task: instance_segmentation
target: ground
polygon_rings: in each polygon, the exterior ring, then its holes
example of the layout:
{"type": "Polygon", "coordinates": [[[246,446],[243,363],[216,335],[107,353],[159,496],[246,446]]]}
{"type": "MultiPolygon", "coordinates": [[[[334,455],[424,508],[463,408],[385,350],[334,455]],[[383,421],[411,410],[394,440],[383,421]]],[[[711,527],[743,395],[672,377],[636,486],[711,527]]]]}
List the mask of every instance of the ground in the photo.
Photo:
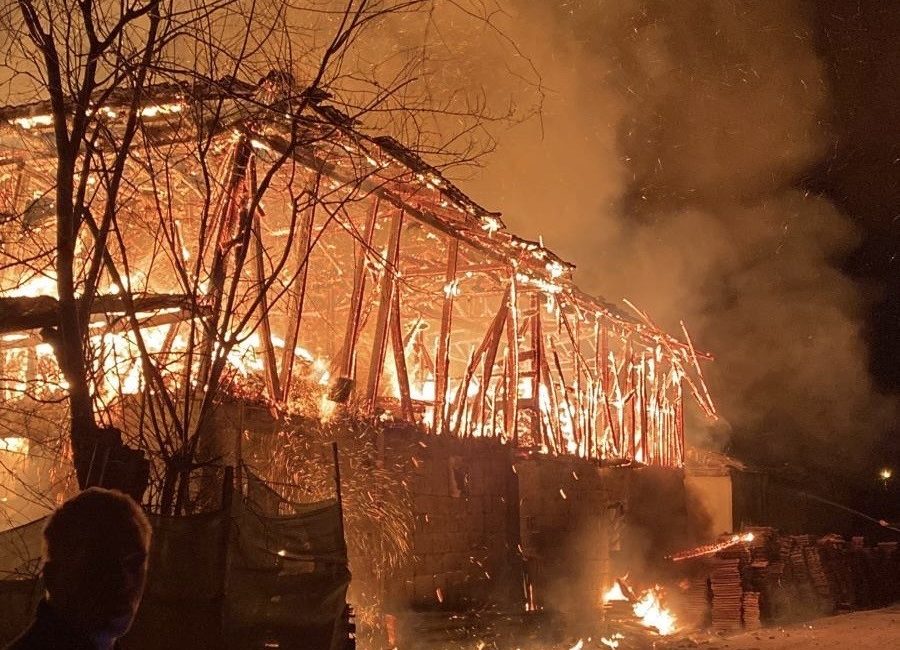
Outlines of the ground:
{"type": "Polygon", "coordinates": [[[722,639],[704,636],[697,636],[670,646],[674,649],[695,647],[707,650],[794,650],[817,649],[826,650],[851,648],[857,650],[900,648],[900,603],[883,609],[858,612],[817,619],[806,623],[782,627],[767,628],[722,639]]]}
{"type": "Polygon", "coordinates": [[[705,633],[677,634],[672,637],[662,638],[639,629],[618,627],[625,637],[613,637],[612,628],[586,626],[579,635],[563,621],[539,617],[450,616],[428,615],[420,617],[401,649],[435,650],[605,650],[611,646],[600,642],[605,634],[609,641],[618,641],[618,650],[838,650],[883,650],[900,647],[900,603],[883,609],[844,614],[781,627],[771,627],[726,637],[705,633]]]}

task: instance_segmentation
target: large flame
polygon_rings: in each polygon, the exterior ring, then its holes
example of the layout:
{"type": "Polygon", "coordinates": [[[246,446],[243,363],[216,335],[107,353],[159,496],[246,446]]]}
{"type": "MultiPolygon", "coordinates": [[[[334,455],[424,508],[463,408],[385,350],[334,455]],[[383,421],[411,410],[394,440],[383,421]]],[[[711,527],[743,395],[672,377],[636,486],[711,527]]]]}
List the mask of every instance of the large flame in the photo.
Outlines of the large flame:
{"type": "Polygon", "coordinates": [[[673,633],[676,628],[676,620],[673,614],[661,604],[659,587],[656,587],[645,592],[637,602],[633,606],[633,610],[636,616],[640,618],[643,625],[650,628],[655,628],[660,635],[668,635],[673,633]]]}

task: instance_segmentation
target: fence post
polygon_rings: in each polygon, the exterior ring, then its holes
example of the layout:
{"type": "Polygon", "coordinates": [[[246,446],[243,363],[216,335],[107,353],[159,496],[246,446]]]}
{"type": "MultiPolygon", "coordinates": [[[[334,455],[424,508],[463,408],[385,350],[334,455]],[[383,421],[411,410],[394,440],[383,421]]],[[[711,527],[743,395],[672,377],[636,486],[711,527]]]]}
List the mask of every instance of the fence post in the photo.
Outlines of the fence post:
{"type": "Polygon", "coordinates": [[[342,498],[341,476],[339,462],[339,451],[337,441],[331,442],[334,466],[334,472],[336,496],[340,522],[340,531],[342,543],[346,545],[344,526],[344,516],[342,498]]]}
{"type": "Polygon", "coordinates": [[[228,615],[227,598],[228,575],[229,563],[228,559],[230,544],[230,536],[232,521],[232,510],[234,495],[234,466],[224,466],[221,507],[222,517],[222,532],[220,540],[221,563],[220,568],[220,587],[221,591],[220,614],[220,639],[221,647],[226,647],[228,615]]]}

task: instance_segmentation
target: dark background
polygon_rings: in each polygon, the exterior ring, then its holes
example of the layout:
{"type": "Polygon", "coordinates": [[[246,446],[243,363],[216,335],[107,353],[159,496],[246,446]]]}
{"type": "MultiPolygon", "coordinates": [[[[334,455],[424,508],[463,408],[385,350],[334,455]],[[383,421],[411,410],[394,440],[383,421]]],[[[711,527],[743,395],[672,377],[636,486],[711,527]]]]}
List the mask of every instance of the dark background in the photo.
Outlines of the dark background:
{"type": "MultiPolygon", "coordinates": [[[[824,193],[859,224],[864,237],[859,247],[842,264],[845,270],[861,282],[870,283],[875,299],[867,317],[865,334],[870,350],[869,367],[880,389],[889,393],[900,393],[900,4],[878,0],[852,2],[845,0],[818,0],[815,12],[817,49],[825,64],[831,86],[834,140],[830,155],[803,181],[812,189],[824,193]]],[[[883,513],[896,521],[900,513],[900,466],[900,432],[896,423],[880,435],[871,464],[871,480],[863,480],[858,487],[857,505],[883,513]],[[893,467],[894,477],[885,485],[876,478],[880,467],[893,467]]]]}

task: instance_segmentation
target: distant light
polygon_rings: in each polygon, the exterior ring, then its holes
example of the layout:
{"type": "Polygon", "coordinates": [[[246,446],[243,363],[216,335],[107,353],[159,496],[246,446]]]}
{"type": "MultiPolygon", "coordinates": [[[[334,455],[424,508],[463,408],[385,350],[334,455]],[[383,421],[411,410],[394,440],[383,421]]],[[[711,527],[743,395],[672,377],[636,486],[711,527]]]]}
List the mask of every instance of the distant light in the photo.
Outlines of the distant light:
{"type": "Polygon", "coordinates": [[[891,468],[884,467],[886,468],[881,469],[879,473],[880,478],[884,481],[888,481],[892,478],[893,472],[891,468]]]}
{"type": "Polygon", "coordinates": [[[282,549],[277,552],[277,555],[281,557],[285,557],[286,555],[286,550],[284,549],[282,549]]]}

